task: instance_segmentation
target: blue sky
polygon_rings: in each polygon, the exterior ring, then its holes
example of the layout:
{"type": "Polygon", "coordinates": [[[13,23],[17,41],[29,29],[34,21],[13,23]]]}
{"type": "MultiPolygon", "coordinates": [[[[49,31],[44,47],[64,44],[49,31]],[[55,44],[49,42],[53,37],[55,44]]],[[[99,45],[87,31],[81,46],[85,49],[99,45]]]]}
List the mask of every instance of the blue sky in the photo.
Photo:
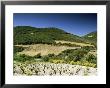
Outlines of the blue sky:
{"type": "Polygon", "coordinates": [[[97,31],[97,14],[95,13],[14,13],[13,22],[14,20],[14,27],[17,26],[30,26],[39,28],[50,27],[55,27],[65,30],[67,32],[77,35],[82,36],[88,33],[95,31],[97,31]]]}

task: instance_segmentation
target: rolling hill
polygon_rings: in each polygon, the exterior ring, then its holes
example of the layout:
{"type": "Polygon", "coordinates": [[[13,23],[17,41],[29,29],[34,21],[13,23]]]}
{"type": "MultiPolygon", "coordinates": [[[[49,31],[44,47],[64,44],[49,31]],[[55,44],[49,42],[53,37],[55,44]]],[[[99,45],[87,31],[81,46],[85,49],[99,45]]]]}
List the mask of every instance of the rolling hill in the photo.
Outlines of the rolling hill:
{"type": "Polygon", "coordinates": [[[97,31],[96,31],[89,33],[84,36],[82,36],[82,38],[96,47],[97,47],[97,31]]]}
{"type": "Polygon", "coordinates": [[[14,43],[15,45],[20,44],[36,44],[40,43],[47,44],[55,43],[55,40],[62,40],[69,41],[80,42],[80,43],[85,41],[80,37],[76,35],[68,33],[63,30],[56,28],[52,27],[48,28],[38,28],[27,26],[16,26],[18,27],[14,27],[14,43]]]}
{"type": "Polygon", "coordinates": [[[53,27],[43,28],[37,28],[29,26],[17,26],[15,27],[14,28],[14,45],[25,44],[23,45],[34,44],[41,44],[39,43],[46,44],[52,44],[57,43],[54,41],[59,40],[68,41],[80,43],[85,43],[89,41],[89,42],[92,41],[92,42],[96,41],[96,36],[97,36],[96,34],[98,33],[94,32],[90,33],[82,37],[80,37],[76,35],[69,33],[68,33],[61,29],[53,27]]]}

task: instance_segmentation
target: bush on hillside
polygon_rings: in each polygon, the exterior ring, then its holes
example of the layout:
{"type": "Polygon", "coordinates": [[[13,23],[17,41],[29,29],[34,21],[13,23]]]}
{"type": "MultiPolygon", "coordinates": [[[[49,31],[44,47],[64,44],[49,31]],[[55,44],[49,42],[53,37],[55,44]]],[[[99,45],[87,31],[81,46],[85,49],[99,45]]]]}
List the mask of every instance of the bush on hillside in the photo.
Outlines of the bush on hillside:
{"type": "Polygon", "coordinates": [[[14,54],[18,52],[20,52],[24,50],[26,48],[19,46],[14,46],[14,54]]]}

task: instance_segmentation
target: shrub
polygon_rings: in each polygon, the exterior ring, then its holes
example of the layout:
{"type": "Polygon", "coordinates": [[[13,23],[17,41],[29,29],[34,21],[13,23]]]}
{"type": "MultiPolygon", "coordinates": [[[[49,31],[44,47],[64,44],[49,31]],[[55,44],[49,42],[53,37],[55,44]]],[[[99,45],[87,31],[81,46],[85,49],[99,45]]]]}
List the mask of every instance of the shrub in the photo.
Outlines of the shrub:
{"type": "Polygon", "coordinates": [[[48,57],[54,57],[55,56],[54,52],[53,54],[48,54],[48,57]]]}
{"type": "Polygon", "coordinates": [[[84,46],[80,49],[88,50],[86,51],[94,50],[96,48],[93,46],[84,46]]]}
{"type": "Polygon", "coordinates": [[[71,61],[70,64],[75,65],[76,63],[77,62],[71,61]]]}
{"type": "Polygon", "coordinates": [[[26,48],[19,46],[14,46],[14,54],[18,52],[20,52],[24,50],[26,48]]]}
{"type": "Polygon", "coordinates": [[[89,67],[93,67],[96,68],[98,66],[96,64],[88,62],[88,61],[83,62],[79,61],[76,62],[72,61],[71,60],[70,64],[75,65],[80,65],[89,67]]]}
{"type": "Polygon", "coordinates": [[[19,55],[15,54],[14,56],[14,60],[17,61],[22,62],[35,60],[33,57],[29,56],[28,56],[24,54],[19,55]]]}
{"type": "Polygon", "coordinates": [[[66,61],[62,60],[54,59],[55,60],[50,59],[52,60],[49,60],[49,62],[57,64],[60,63],[64,63],[66,61]]]}
{"type": "Polygon", "coordinates": [[[96,55],[95,57],[93,54],[89,54],[85,56],[86,61],[93,63],[95,63],[96,65],[97,61],[96,55]]]}
{"type": "Polygon", "coordinates": [[[49,57],[47,56],[43,56],[41,59],[45,62],[49,61],[49,57]]]}
{"type": "Polygon", "coordinates": [[[84,57],[89,51],[89,47],[84,48],[83,46],[82,48],[76,49],[68,49],[64,51],[61,52],[58,56],[63,59],[67,62],[73,61],[77,62],[75,61],[81,61],[82,57],[83,59],[84,57]]]}
{"type": "Polygon", "coordinates": [[[38,54],[33,57],[35,58],[41,58],[41,53],[38,53],[38,54]]]}
{"type": "Polygon", "coordinates": [[[82,65],[90,67],[92,67],[96,68],[98,66],[96,64],[88,62],[88,61],[84,62],[83,61],[82,65]]]}

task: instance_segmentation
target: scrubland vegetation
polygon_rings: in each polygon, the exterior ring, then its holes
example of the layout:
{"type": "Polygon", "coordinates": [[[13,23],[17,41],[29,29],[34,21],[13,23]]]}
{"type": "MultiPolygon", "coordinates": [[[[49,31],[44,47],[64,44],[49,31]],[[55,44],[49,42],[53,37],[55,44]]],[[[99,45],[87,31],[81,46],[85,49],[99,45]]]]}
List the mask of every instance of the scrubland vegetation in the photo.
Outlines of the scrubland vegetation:
{"type": "MultiPolygon", "coordinates": [[[[63,51],[57,55],[56,56],[53,52],[53,54],[43,55],[42,57],[41,53],[36,54],[38,55],[31,56],[24,54],[17,54],[17,52],[14,56],[14,59],[15,61],[24,62],[28,60],[29,61],[39,61],[44,62],[59,63],[68,63],[73,65],[77,64],[87,66],[96,67],[97,60],[95,55],[88,53],[93,48],[91,47],[81,47],[83,48],[75,49],[67,49],[63,51]]],[[[16,48],[13,49],[18,49],[17,45],[16,48]]],[[[20,49],[24,47],[19,47],[20,49]]]]}

